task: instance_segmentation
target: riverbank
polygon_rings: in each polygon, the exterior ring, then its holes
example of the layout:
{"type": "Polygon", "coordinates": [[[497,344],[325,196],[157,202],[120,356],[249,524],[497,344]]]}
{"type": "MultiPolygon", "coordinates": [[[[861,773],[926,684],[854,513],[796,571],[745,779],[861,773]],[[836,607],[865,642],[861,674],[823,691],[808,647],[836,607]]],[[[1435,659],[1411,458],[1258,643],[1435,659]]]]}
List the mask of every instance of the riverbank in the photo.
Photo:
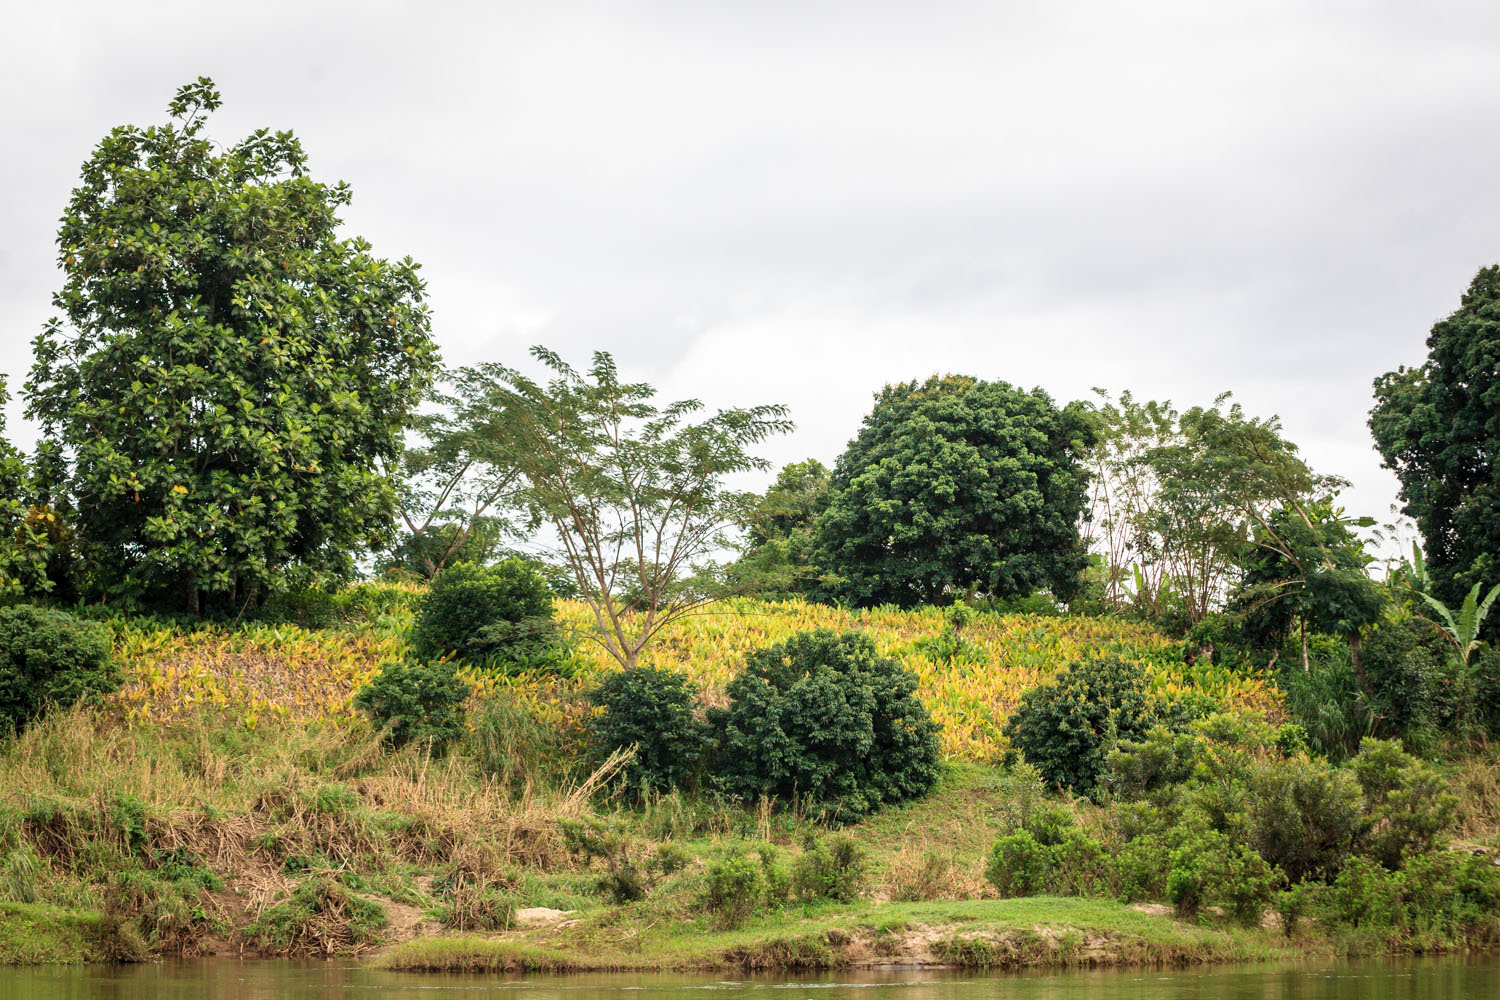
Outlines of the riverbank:
{"type": "Polygon", "coordinates": [[[609,913],[506,935],[421,937],[395,946],[373,958],[375,967],[393,970],[463,972],[724,971],[774,971],[858,968],[955,968],[964,969],[1093,968],[1127,966],[1171,967],[1295,958],[1317,953],[1273,931],[1189,923],[1152,910],[1105,900],[1036,897],[1024,899],[955,901],[934,903],[864,903],[848,908],[809,908],[768,916],[735,931],[716,931],[692,925],[643,924],[609,913]]]}

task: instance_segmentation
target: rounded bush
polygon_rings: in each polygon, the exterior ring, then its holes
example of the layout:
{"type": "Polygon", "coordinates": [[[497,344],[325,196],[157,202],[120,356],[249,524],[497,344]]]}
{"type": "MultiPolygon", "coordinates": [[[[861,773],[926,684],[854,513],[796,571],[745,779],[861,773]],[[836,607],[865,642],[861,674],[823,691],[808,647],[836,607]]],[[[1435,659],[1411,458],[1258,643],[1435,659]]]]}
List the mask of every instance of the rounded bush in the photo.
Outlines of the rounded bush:
{"type": "Polygon", "coordinates": [[[456,661],[478,665],[532,660],[558,644],[553,621],[553,596],[543,575],[530,563],[516,556],[486,567],[460,563],[445,570],[433,581],[417,612],[411,635],[412,650],[418,658],[426,660],[448,657],[456,661]]]}
{"type": "Polygon", "coordinates": [[[1073,664],[1054,681],[1025,692],[1005,728],[1012,745],[1053,784],[1081,794],[1092,794],[1106,770],[1108,753],[1121,741],[1141,742],[1153,726],[1165,721],[1166,713],[1150,692],[1150,679],[1144,667],[1115,655],[1106,655],[1073,664]]]}
{"type": "Polygon", "coordinates": [[[638,668],[611,674],[590,694],[590,701],[603,710],[588,721],[590,740],[602,756],[625,747],[635,746],[635,756],[622,775],[626,785],[636,791],[657,790],[692,786],[697,776],[707,740],[706,725],[694,715],[698,689],[682,674],[645,668],[638,668]]]}
{"type": "Polygon", "coordinates": [[[392,661],[382,665],[378,673],[355,697],[355,706],[364,711],[392,745],[401,746],[413,741],[425,742],[438,749],[463,735],[466,702],[471,693],[470,685],[458,676],[451,663],[415,663],[392,661]]]}
{"type": "Polygon", "coordinates": [[[86,697],[115,690],[120,684],[120,676],[111,656],[112,639],[110,629],[101,623],[86,621],[62,611],[30,605],[19,605],[0,609],[0,726],[19,730],[48,706],[67,707],[86,697]]]}
{"type": "Polygon", "coordinates": [[[916,696],[917,676],[893,659],[879,656],[871,639],[863,633],[820,630],[796,635],[783,642],[749,654],[745,669],[726,686],[730,705],[709,715],[718,732],[718,780],[727,792],[751,800],[766,796],[798,801],[825,814],[847,819],[925,794],[937,780],[939,765],[938,728],[916,696]]]}

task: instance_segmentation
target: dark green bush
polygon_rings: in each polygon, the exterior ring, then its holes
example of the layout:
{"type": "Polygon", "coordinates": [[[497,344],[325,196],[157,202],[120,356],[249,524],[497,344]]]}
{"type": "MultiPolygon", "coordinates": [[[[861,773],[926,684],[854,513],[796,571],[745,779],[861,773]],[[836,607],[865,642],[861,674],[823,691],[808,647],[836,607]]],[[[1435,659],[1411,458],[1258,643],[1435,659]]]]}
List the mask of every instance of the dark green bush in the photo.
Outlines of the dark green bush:
{"type": "Polygon", "coordinates": [[[1034,811],[1026,824],[997,840],[986,866],[986,877],[1003,897],[1026,896],[1044,893],[1069,896],[1098,895],[1110,888],[1112,864],[1105,853],[1103,845],[1074,824],[1071,813],[1060,807],[1034,811]]]}
{"type": "Polygon", "coordinates": [[[392,661],[382,664],[378,673],[355,697],[355,706],[365,712],[392,746],[401,746],[414,741],[427,743],[436,751],[464,734],[465,704],[471,693],[470,685],[457,676],[453,664],[445,662],[425,663],[392,661]]]}
{"type": "Polygon", "coordinates": [[[720,926],[726,929],[738,928],[759,910],[766,896],[766,878],[763,864],[736,851],[709,864],[705,875],[707,888],[704,904],[706,909],[715,915],[720,926]]]}
{"type": "Polygon", "coordinates": [[[1114,863],[1119,899],[1123,902],[1164,899],[1168,897],[1168,878],[1170,874],[1172,849],[1163,836],[1149,833],[1126,841],[1115,856],[1114,863]]]}
{"type": "Polygon", "coordinates": [[[66,612],[24,604],[0,609],[0,729],[20,729],[48,706],[66,707],[90,696],[115,690],[120,684],[120,674],[111,657],[112,637],[107,625],[82,620],[66,612]]]}
{"type": "Polygon", "coordinates": [[[1365,815],[1362,850],[1389,869],[1401,868],[1407,855],[1428,853],[1438,846],[1443,836],[1455,825],[1459,799],[1448,791],[1448,783],[1436,770],[1404,752],[1398,742],[1366,739],[1350,765],[1365,795],[1365,815]]]}
{"type": "Polygon", "coordinates": [[[531,664],[559,645],[553,621],[553,596],[546,581],[533,564],[514,556],[487,567],[461,563],[445,569],[432,583],[417,612],[411,635],[412,650],[421,660],[447,657],[473,665],[504,665],[521,661],[531,664]]]}
{"type": "Polygon", "coordinates": [[[748,800],[770,795],[786,801],[797,800],[822,814],[848,819],[922,795],[936,782],[939,766],[938,728],[916,696],[917,677],[894,659],[879,656],[871,639],[861,633],[820,630],[801,634],[748,655],[745,669],[727,685],[730,707],[709,714],[718,735],[717,777],[725,791],[748,800]]]}
{"type": "Polygon", "coordinates": [[[635,756],[621,776],[627,787],[638,793],[675,787],[692,788],[696,783],[708,737],[707,725],[694,715],[698,690],[684,674],[638,667],[609,675],[590,695],[591,701],[602,710],[588,721],[590,740],[601,756],[624,747],[635,746],[635,756]]]}
{"type": "Polygon", "coordinates": [[[1165,720],[1165,706],[1151,694],[1150,679],[1144,667],[1112,653],[1073,664],[1054,681],[1026,691],[1005,728],[1012,745],[1053,784],[1083,794],[1093,794],[1105,770],[1108,753],[1121,741],[1140,741],[1156,725],[1165,720]]]}
{"type": "Polygon", "coordinates": [[[1413,616],[1381,621],[1366,631],[1360,654],[1361,665],[1370,688],[1369,704],[1382,732],[1397,735],[1419,735],[1451,725],[1456,708],[1456,701],[1446,673],[1450,657],[1444,641],[1431,623],[1413,616]]]}
{"type": "Polygon", "coordinates": [[[854,902],[869,889],[869,860],[865,851],[851,838],[842,834],[820,838],[808,837],[804,842],[803,851],[793,863],[790,886],[792,892],[797,898],[808,901],[829,900],[845,903],[854,902]]]}

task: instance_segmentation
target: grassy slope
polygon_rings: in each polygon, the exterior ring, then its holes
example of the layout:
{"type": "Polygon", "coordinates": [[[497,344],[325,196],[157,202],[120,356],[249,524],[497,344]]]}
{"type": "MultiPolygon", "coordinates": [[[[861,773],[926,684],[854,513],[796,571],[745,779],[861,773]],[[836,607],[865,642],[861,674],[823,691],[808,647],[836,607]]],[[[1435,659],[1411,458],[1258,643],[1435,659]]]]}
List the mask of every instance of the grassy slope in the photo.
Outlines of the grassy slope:
{"type": "MultiPolygon", "coordinates": [[[[303,955],[354,955],[397,943],[385,961],[412,966],[526,966],[639,967],[863,962],[896,959],[984,964],[1130,961],[1177,962],[1266,956],[1287,946],[1256,931],[1188,925],[1099,900],[986,901],[984,858],[1004,822],[1013,787],[1004,773],[961,757],[989,758],[1004,708],[1018,689],[1103,641],[1164,649],[1164,642],[1121,623],[1008,617],[986,620],[968,633],[976,660],[923,666],[922,642],[943,629],[936,613],[847,613],[801,605],[747,606],[744,614],[697,618],[665,634],[654,662],[686,668],[709,685],[723,681],[743,650],[803,627],[869,627],[881,649],[914,661],[930,701],[976,708],[942,783],[927,799],[868,818],[849,832],[871,852],[875,898],[847,908],[792,907],[731,932],[719,931],[701,912],[704,867],[721,853],[771,844],[788,861],[807,826],[794,818],[672,796],[637,811],[599,803],[582,772],[546,788],[497,785],[461,753],[440,761],[384,750],[347,707],[354,688],[386,656],[398,654],[411,610],[399,594],[376,594],[386,610],[346,629],[312,632],[292,626],[185,630],[136,625],[120,628],[119,649],[130,686],[109,707],[57,715],[0,748],[0,898],[41,900],[0,912],[0,963],[127,956],[137,936],[155,954],[190,954],[221,947],[303,955]],[[599,817],[625,831],[639,860],[670,839],[693,859],[641,903],[612,907],[595,890],[596,875],[567,855],[557,820],[599,817]],[[571,927],[470,933],[494,902],[581,911],[571,927]],[[940,862],[921,903],[901,902],[929,854],[940,862]],[[385,909],[386,920],[369,920],[369,902],[385,909]]],[[[538,715],[566,727],[576,717],[580,684],[524,679],[505,685],[538,715]]],[[[1253,681],[1236,688],[1252,704],[1275,693],[1253,681]]]]}

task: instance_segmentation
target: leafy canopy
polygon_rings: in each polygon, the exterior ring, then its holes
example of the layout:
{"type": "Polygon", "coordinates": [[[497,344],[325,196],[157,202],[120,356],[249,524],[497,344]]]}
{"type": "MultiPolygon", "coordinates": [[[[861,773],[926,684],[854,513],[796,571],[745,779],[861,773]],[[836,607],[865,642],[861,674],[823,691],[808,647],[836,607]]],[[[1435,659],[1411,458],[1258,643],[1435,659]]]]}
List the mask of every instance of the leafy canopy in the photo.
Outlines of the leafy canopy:
{"type": "Polygon", "coordinates": [[[167,125],[115,128],[88,158],[58,230],[59,261],[67,280],[53,302],[62,313],[36,339],[28,408],[56,448],[49,459],[60,471],[93,592],[200,610],[204,603],[240,607],[284,585],[348,575],[357,548],[384,544],[395,509],[394,483],[378,469],[399,457],[404,426],[437,361],[416,264],[379,259],[364,240],[338,238],[338,211],[351,200],[348,186],[319,183],[307,175],[307,155],[291,132],[260,130],[225,148],[203,134],[206,117],[222,103],[210,79],[202,78],[178,90],[167,125]]]}
{"type": "Polygon", "coordinates": [[[890,603],[901,607],[940,603],[946,593],[980,591],[997,596],[1025,595],[1044,587],[1065,600],[1074,593],[1087,559],[1076,526],[1084,504],[1088,472],[1079,462],[1094,435],[1081,403],[1059,409],[1045,393],[959,375],[886,386],[834,470],[828,507],[818,520],[820,565],[836,578],[826,595],[864,607],[890,603]]]}
{"type": "Polygon", "coordinates": [[[663,627],[723,596],[729,588],[711,575],[695,573],[695,564],[730,546],[732,531],[746,521],[758,497],[730,486],[733,476],[769,467],[746,449],[792,427],[785,406],[768,405],[722,410],[697,423],[689,419],[704,407],[697,399],[657,406],[651,385],[623,382],[611,355],[597,351],[587,372],[577,371],[556,354],[538,346],[531,352],[555,376],[543,384],[513,369],[490,363],[462,371],[459,383],[471,427],[500,442],[521,476],[517,499],[536,524],[548,527],[556,539],[558,561],[567,566],[596,623],[591,635],[624,667],[633,668],[643,649],[663,627]]]}
{"type": "Polygon", "coordinates": [[[1495,459],[1500,452],[1500,265],[1479,270],[1454,313],[1434,325],[1427,339],[1428,357],[1422,366],[1388,372],[1375,381],[1375,404],[1368,423],[1384,462],[1399,477],[1403,511],[1416,521],[1437,597],[1450,606],[1459,604],[1472,587],[1500,576],[1500,464],[1495,459]]]}

